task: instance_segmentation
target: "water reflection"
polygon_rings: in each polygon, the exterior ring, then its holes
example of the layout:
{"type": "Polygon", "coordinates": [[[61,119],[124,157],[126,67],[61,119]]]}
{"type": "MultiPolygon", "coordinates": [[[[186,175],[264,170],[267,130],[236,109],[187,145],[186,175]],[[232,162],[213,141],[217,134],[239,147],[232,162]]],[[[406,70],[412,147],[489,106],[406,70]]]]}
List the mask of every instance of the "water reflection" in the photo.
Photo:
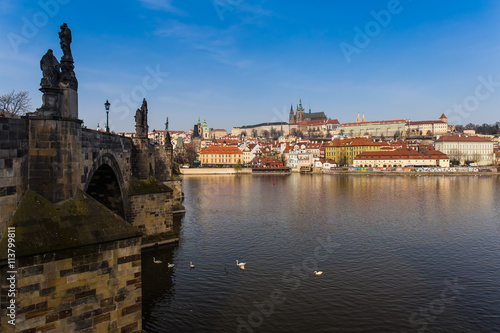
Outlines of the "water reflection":
{"type": "Polygon", "coordinates": [[[393,332],[426,330],[434,332],[490,332],[500,326],[500,243],[499,178],[450,176],[444,177],[413,177],[266,175],[262,176],[229,176],[185,177],[184,184],[186,213],[180,229],[180,241],[178,247],[160,248],[143,254],[144,329],[150,332],[263,332],[393,332]],[[456,281],[462,288],[455,300],[437,308],[447,281],[456,281]],[[317,260],[315,248],[329,239],[339,245],[330,253],[323,252],[322,260],[317,260]],[[235,259],[248,262],[245,271],[238,270],[235,259]],[[313,267],[326,272],[320,277],[313,277],[313,267]],[[418,309],[433,309],[432,320],[418,309]],[[153,264],[153,255],[162,260],[164,264],[153,264]],[[166,262],[175,262],[174,270],[167,269],[166,262]],[[281,302],[273,302],[273,293],[280,296],[281,302]],[[189,261],[195,262],[196,269],[189,270],[189,261]]]}

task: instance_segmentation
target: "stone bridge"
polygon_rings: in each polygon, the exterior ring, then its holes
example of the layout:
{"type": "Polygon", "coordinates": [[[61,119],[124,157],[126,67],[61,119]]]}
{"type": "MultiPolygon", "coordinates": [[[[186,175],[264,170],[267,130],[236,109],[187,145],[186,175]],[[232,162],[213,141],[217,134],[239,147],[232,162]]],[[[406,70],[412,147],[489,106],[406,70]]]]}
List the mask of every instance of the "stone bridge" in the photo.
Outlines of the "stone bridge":
{"type": "Polygon", "coordinates": [[[55,204],[73,197],[78,189],[84,191],[123,218],[129,220],[131,215],[128,195],[131,177],[144,180],[151,177],[164,182],[171,181],[172,146],[149,145],[147,138],[133,138],[82,128],[82,121],[76,118],[36,115],[21,119],[9,118],[0,118],[0,205],[3,211],[0,217],[0,237],[28,188],[36,192],[55,204]]]}
{"type": "Polygon", "coordinates": [[[142,325],[141,247],[173,237],[173,186],[178,193],[179,184],[171,180],[172,162],[172,147],[168,133],[165,145],[151,145],[148,139],[148,109],[146,99],[135,113],[136,135],[132,138],[85,128],[78,114],[78,87],[70,48],[71,32],[64,23],[59,34],[63,53],[60,64],[50,49],[41,59],[43,104],[34,115],[25,116],[20,119],[0,117],[0,126],[0,332],[71,332],[75,331],[96,332],[140,332],[142,325]]]}

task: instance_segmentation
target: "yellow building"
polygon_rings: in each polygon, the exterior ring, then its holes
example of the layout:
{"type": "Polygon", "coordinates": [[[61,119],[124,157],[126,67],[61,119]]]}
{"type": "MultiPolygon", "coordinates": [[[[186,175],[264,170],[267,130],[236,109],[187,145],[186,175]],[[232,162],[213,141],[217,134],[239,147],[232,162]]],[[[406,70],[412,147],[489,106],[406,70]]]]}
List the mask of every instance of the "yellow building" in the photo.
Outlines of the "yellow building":
{"type": "Polygon", "coordinates": [[[200,161],[202,166],[228,166],[236,164],[243,164],[243,152],[239,148],[231,146],[217,146],[213,145],[208,147],[204,149],[200,152],[200,161]]]}
{"type": "Polygon", "coordinates": [[[380,151],[383,144],[375,142],[372,140],[365,138],[355,138],[353,139],[335,139],[325,146],[325,158],[335,160],[336,163],[341,166],[346,165],[352,165],[355,157],[359,154],[366,151],[380,151]]]}

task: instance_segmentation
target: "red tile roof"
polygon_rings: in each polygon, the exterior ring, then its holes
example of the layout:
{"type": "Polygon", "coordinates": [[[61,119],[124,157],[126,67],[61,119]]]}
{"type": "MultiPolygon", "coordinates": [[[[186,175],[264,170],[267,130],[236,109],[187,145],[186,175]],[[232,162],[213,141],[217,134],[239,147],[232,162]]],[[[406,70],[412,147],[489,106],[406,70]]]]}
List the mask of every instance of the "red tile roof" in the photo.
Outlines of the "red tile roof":
{"type": "Polygon", "coordinates": [[[446,126],[446,123],[440,120],[431,120],[427,121],[408,121],[408,124],[411,125],[417,125],[434,124],[445,124],[446,126]]]}
{"type": "Polygon", "coordinates": [[[237,139],[223,138],[219,138],[221,139],[215,139],[215,142],[222,144],[223,143],[238,143],[241,141],[237,139]]]}
{"type": "Polygon", "coordinates": [[[428,151],[426,154],[422,154],[412,149],[403,148],[392,151],[374,151],[364,152],[357,155],[354,159],[361,160],[392,160],[399,159],[397,160],[408,159],[448,159],[448,156],[441,152],[436,150],[432,151],[428,151]]]}
{"type": "Polygon", "coordinates": [[[339,126],[354,125],[373,124],[380,124],[395,123],[399,123],[401,122],[406,123],[406,120],[390,120],[386,121],[375,121],[363,122],[345,123],[344,123],[339,126]]]}
{"type": "Polygon", "coordinates": [[[345,146],[377,146],[388,145],[387,143],[383,142],[375,142],[372,140],[365,138],[356,138],[352,139],[335,139],[329,142],[326,146],[332,146],[336,147],[345,146]]]}
{"type": "Polygon", "coordinates": [[[320,149],[322,146],[322,142],[319,142],[315,143],[311,142],[307,144],[306,149],[320,149]]]}
{"type": "Polygon", "coordinates": [[[201,151],[200,154],[242,154],[242,152],[239,148],[230,146],[217,146],[213,145],[206,148],[201,151]]]}
{"type": "Polygon", "coordinates": [[[318,125],[335,124],[339,124],[339,121],[336,119],[330,119],[332,120],[324,119],[316,119],[318,120],[313,120],[307,121],[307,124],[310,125],[318,125]]]}
{"type": "Polygon", "coordinates": [[[436,142],[444,142],[442,141],[451,142],[493,142],[489,140],[488,139],[476,136],[462,135],[453,135],[451,136],[443,136],[439,138],[436,142]]]}

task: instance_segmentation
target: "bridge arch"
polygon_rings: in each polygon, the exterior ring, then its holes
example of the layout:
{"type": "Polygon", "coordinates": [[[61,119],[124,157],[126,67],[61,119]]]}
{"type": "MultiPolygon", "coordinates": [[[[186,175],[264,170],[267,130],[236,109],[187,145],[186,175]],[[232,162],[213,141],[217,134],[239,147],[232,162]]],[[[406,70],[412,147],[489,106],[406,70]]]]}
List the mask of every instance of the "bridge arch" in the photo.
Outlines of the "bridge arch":
{"type": "Polygon", "coordinates": [[[127,201],[126,200],[126,188],[123,175],[116,159],[112,154],[108,153],[101,155],[95,160],[85,184],[84,191],[112,211],[123,218],[126,218],[127,201]]]}

